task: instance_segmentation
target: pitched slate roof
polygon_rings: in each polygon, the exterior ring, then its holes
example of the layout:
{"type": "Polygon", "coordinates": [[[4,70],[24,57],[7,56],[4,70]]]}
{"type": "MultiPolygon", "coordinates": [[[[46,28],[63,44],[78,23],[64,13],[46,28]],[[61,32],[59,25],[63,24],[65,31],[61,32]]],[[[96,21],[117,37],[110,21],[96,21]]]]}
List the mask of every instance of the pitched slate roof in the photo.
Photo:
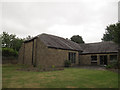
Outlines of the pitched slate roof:
{"type": "Polygon", "coordinates": [[[65,39],[61,37],[56,36],[48,34],[41,34],[37,36],[32,38],[32,39],[26,41],[24,42],[28,42],[36,38],[39,38],[47,47],[52,48],[61,49],[68,50],[83,51],[82,54],[86,54],[99,53],[108,53],[113,52],[111,53],[118,52],[118,45],[111,41],[103,42],[94,43],[82,44],[78,44],[70,40],[65,39]]]}
{"type": "Polygon", "coordinates": [[[109,41],[105,42],[93,43],[84,44],[80,44],[81,47],[83,51],[82,53],[84,54],[93,53],[107,53],[114,52],[112,53],[117,52],[118,52],[118,45],[111,41],[109,41]]]}
{"type": "Polygon", "coordinates": [[[64,39],[64,38],[52,35],[43,33],[44,34],[41,34],[37,36],[32,38],[32,39],[25,41],[25,43],[31,41],[36,38],[39,38],[47,47],[52,48],[61,49],[68,50],[81,51],[82,51],[82,50],[79,44],[76,43],[70,40],[64,39]]]}
{"type": "Polygon", "coordinates": [[[38,36],[43,43],[44,41],[44,44],[48,47],[52,48],[61,49],[72,50],[81,51],[81,49],[80,45],[70,40],[65,39],[61,37],[56,36],[48,34],[42,34],[38,36]]]}

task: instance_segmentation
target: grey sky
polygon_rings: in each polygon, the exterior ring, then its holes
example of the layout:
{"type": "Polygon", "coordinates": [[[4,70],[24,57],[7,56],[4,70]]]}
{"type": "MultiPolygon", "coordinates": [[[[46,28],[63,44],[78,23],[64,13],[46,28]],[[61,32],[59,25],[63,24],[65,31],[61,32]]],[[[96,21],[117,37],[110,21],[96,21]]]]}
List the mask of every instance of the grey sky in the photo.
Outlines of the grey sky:
{"type": "Polygon", "coordinates": [[[106,26],[110,24],[115,23],[118,21],[118,0],[63,0],[44,0],[46,1],[40,0],[35,0],[34,2],[31,0],[28,3],[28,0],[24,2],[20,0],[16,0],[19,2],[14,2],[14,0],[10,0],[13,2],[8,2],[8,0],[3,0],[2,3],[2,31],[0,31],[1,34],[3,30],[4,31],[8,31],[7,32],[16,34],[19,37],[25,37],[29,35],[34,36],[35,36],[42,33],[46,33],[55,35],[66,38],[69,38],[74,35],[78,35],[82,36],[84,41],[88,43],[91,42],[97,42],[101,41],[102,36],[105,31],[106,26]]]}

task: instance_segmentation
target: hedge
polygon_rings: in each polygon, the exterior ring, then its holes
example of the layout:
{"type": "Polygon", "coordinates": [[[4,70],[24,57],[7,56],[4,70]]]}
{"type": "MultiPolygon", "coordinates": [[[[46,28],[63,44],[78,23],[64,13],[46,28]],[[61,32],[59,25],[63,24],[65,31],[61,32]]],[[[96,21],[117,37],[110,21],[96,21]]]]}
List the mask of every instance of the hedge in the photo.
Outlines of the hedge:
{"type": "MultiPolygon", "coordinates": [[[[9,57],[18,57],[18,52],[15,50],[11,48],[2,48],[2,56],[9,57]]],[[[1,51],[1,50],[0,49],[0,51],[1,51]]]]}

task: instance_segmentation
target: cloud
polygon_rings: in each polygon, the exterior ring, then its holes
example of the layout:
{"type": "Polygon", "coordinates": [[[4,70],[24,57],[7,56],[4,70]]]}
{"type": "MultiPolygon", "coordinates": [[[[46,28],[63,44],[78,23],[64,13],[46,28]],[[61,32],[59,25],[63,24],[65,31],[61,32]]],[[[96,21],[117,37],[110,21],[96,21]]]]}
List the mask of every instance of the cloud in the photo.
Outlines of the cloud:
{"type": "Polygon", "coordinates": [[[68,0],[54,0],[46,1],[48,0],[42,1],[32,1],[32,0],[28,2],[4,2],[5,0],[3,1],[2,6],[2,16],[3,24],[2,29],[10,33],[14,33],[21,37],[24,37],[29,35],[34,36],[43,33],[49,33],[55,35],[61,36],[65,38],[69,38],[74,35],[77,34],[81,35],[85,41],[86,42],[93,42],[100,41],[104,32],[105,32],[105,27],[110,24],[112,23],[116,23],[117,21],[117,1],[119,0],[103,0],[105,1],[97,0],[73,0],[75,1],[71,0],[68,3],[68,0]]]}
{"type": "Polygon", "coordinates": [[[55,33],[55,35],[61,36],[65,38],[70,38],[74,35],[78,35],[82,36],[84,41],[89,42],[91,42],[91,40],[94,40],[94,42],[100,42],[101,40],[100,36],[101,38],[103,34],[102,32],[104,32],[104,28],[103,30],[100,25],[99,27],[97,25],[98,23],[94,24],[90,24],[80,25],[59,25],[57,24],[49,28],[48,29],[49,34],[55,33]],[[97,29],[99,28],[100,30],[97,29]]]}

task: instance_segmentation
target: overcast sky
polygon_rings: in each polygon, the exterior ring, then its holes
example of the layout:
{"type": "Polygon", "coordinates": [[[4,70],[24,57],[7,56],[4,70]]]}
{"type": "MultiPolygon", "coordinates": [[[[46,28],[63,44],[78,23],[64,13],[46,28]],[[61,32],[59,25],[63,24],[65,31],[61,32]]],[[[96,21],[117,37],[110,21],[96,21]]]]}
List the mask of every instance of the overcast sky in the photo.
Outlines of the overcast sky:
{"type": "Polygon", "coordinates": [[[28,35],[35,36],[39,34],[44,33],[55,35],[66,38],[69,38],[74,35],[79,35],[83,37],[83,39],[86,43],[99,42],[100,42],[106,27],[107,26],[110,24],[118,22],[118,1],[120,0],[63,0],[65,1],[61,0],[34,0],[34,2],[31,0],[28,1],[24,0],[15,0],[19,2],[14,2],[14,0],[11,2],[7,0],[3,0],[2,3],[2,29],[0,32],[1,34],[3,30],[4,31],[7,31],[5,32],[16,34],[17,36],[22,38],[28,36],[28,35]]]}

